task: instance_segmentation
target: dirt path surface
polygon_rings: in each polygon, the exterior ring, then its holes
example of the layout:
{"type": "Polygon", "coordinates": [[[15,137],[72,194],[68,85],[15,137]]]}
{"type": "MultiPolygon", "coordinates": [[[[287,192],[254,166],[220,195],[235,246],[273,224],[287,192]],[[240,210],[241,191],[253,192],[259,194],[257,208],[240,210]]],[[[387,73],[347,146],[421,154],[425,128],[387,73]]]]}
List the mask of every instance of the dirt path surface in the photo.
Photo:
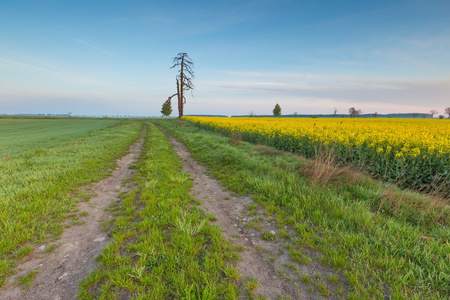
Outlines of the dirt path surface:
{"type": "MultiPolygon", "coordinates": [[[[255,204],[250,197],[238,197],[224,187],[217,181],[206,175],[206,168],[200,165],[193,160],[185,146],[169,136],[175,150],[184,162],[183,171],[190,173],[194,183],[192,194],[203,201],[201,207],[216,217],[215,223],[221,227],[226,238],[243,247],[237,266],[239,270],[243,275],[242,280],[249,276],[258,280],[259,284],[255,294],[263,295],[270,299],[279,299],[283,297],[295,299],[316,299],[322,297],[299,279],[302,274],[321,274],[322,278],[333,272],[317,262],[316,254],[308,249],[303,249],[314,259],[306,265],[298,265],[294,268],[288,252],[285,247],[286,240],[275,240],[261,238],[264,233],[276,236],[279,229],[274,220],[264,214],[263,208],[255,204]]],[[[289,232],[294,237],[296,233],[289,232]]]]}
{"type": "Polygon", "coordinates": [[[124,180],[130,178],[135,171],[128,168],[136,160],[141,150],[143,141],[139,140],[136,144],[131,146],[128,154],[117,161],[117,168],[113,171],[111,176],[92,185],[89,190],[97,196],[90,198],[88,202],[80,202],[78,206],[79,211],[86,212],[79,220],[79,225],[73,225],[65,230],[57,242],[59,245],[51,252],[47,254],[45,250],[50,245],[43,245],[36,248],[31,255],[27,256],[26,261],[17,267],[17,273],[9,278],[8,282],[0,291],[0,299],[10,300],[23,299],[29,300],[76,299],[79,283],[95,269],[96,265],[94,259],[111,240],[107,233],[101,230],[101,222],[112,218],[105,210],[113,201],[117,201],[120,193],[128,191],[132,188],[132,184],[123,184],[124,180]],[[39,270],[28,289],[23,289],[14,283],[18,278],[35,270],[39,270]]]}

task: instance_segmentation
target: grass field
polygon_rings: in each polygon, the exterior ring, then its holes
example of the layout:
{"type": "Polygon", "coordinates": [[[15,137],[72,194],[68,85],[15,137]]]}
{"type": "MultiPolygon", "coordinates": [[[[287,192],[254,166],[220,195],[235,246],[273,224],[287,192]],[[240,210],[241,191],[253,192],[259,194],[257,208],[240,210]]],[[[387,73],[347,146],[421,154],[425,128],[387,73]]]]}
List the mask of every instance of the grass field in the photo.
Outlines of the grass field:
{"type": "Polygon", "coordinates": [[[235,283],[237,272],[230,263],[238,258],[237,253],[229,243],[224,240],[220,228],[209,223],[209,216],[199,208],[195,199],[188,193],[192,185],[188,174],[181,172],[182,165],[167,137],[153,125],[149,123],[143,154],[137,166],[139,172],[135,178],[138,188],[122,197],[122,201],[111,208],[116,216],[112,232],[114,240],[103,252],[99,258],[101,267],[82,283],[79,295],[81,299],[99,298],[104,299],[113,299],[120,295],[135,299],[239,299],[239,291],[235,283]]]}
{"type": "MultiPolygon", "coordinates": [[[[252,195],[255,200],[266,208],[267,214],[274,216],[280,226],[290,226],[297,232],[295,243],[318,251],[320,261],[335,268],[349,290],[348,297],[353,299],[389,297],[395,299],[447,299],[450,295],[450,254],[449,206],[440,200],[401,190],[392,185],[381,183],[361,175],[337,172],[336,177],[316,182],[312,169],[324,162],[306,160],[295,155],[270,148],[247,143],[204,130],[182,121],[176,122],[163,120],[158,123],[188,146],[195,158],[207,165],[221,182],[235,192],[252,195]]],[[[337,171],[328,165],[326,172],[337,171]]]]}
{"type": "Polygon", "coordinates": [[[33,251],[35,244],[58,235],[64,228],[64,221],[78,200],[73,194],[77,187],[99,180],[108,175],[104,171],[114,166],[115,159],[123,155],[130,145],[140,134],[141,124],[137,122],[123,122],[115,120],[13,119],[0,119],[0,282],[0,286],[4,284],[7,276],[13,272],[17,260],[33,251]]]}
{"type": "Polygon", "coordinates": [[[114,217],[113,222],[103,224],[114,239],[98,258],[99,268],[81,283],[78,295],[83,299],[114,299],[120,297],[139,299],[238,299],[242,297],[242,288],[255,289],[258,282],[240,282],[241,275],[233,264],[239,257],[239,248],[224,239],[220,228],[209,223],[215,217],[199,209],[199,201],[189,194],[192,184],[188,174],[181,171],[182,163],[167,138],[154,124],[161,127],[186,145],[194,158],[209,168],[211,175],[236,194],[249,195],[262,207],[265,215],[275,221],[278,227],[276,234],[260,235],[267,241],[286,241],[285,250],[294,262],[292,269],[317,262],[334,270],[329,278],[299,274],[313,296],[358,299],[448,299],[450,295],[450,208],[442,199],[403,190],[392,184],[380,182],[352,170],[338,167],[324,157],[308,159],[294,153],[242,141],[242,136],[227,135],[202,128],[184,120],[117,121],[113,120],[24,120],[0,120],[2,156],[0,160],[0,287],[21,258],[32,252],[37,243],[57,237],[62,231],[69,216],[76,218],[75,205],[83,195],[73,195],[77,187],[108,176],[105,172],[145,130],[145,141],[140,159],[134,167],[139,171],[133,178],[135,189],[121,196],[121,201],[112,204],[109,210],[114,217]]]}
{"type": "Polygon", "coordinates": [[[25,119],[0,119],[0,153],[3,158],[13,154],[42,147],[48,148],[59,143],[75,139],[88,132],[102,129],[121,122],[117,120],[73,119],[33,119],[29,118],[25,119]]]}

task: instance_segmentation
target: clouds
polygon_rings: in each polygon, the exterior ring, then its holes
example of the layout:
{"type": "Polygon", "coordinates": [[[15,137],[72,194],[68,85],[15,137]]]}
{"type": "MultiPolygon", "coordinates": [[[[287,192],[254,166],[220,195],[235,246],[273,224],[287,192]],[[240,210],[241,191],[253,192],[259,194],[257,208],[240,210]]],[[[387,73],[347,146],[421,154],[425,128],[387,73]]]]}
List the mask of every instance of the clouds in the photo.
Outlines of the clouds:
{"type": "Polygon", "coordinates": [[[304,108],[308,108],[308,113],[318,113],[327,107],[336,106],[358,106],[364,111],[392,112],[419,111],[426,112],[432,109],[438,109],[448,106],[450,91],[450,79],[434,80],[393,79],[381,78],[358,78],[342,76],[317,75],[293,73],[228,72],[224,73],[230,76],[227,80],[203,82],[201,85],[208,91],[206,94],[226,96],[240,95],[250,99],[258,99],[263,107],[275,101],[289,105],[293,110],[299,111],[304,108]]]}
{"type": "Polygon", "coordinates": [[[70,37],[70,39],[76,42],[86,46],[92,49],[107,55],[114,58],[117,58],[117,56],[112,53],[111,52],[100,48],[96,46],[91,43],[88,42],[81,39],[73,38],[75,37],[70,37]]]}
{"type": "Polygon", "coordinates": [[[126,2],[93,3],[82,0],[77,2],[40,3],[27,5],[11,3],[1,12],[0,25],[9,29],[0,32],[0,110],[14,112],[43,108],[89,114],[112,113],[158,115],[163,101],[176,90],[175,81],[176,70],[170,69],[172,58],[179,52],[187,52],[194,60],[196,73],[194,98],[188,98],[186,113],[221,114],[270,113],[275,103],[279,102],[284,112],[327,113],[335,106],[343,113],[352,105],[365,111],[392,112],[407,111],[427,111],[449,106],[450,66],[450,29],[448,0],[437,0],[432,3],[417,1],[398,1],[394,4],[388,1],[337,1],[247,0],[176,2],[130,0],[126,2]]]}

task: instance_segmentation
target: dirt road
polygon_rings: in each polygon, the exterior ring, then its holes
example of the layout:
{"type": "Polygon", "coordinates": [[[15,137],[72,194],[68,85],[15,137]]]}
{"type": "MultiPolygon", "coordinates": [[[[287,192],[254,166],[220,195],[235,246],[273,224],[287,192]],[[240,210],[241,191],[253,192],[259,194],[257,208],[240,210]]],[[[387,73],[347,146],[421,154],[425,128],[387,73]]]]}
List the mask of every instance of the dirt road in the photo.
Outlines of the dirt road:
{"type": "Polygon", "coordinates": [[[124,180],[131,177],[135,171],[128,168],[138,157],[142,144],[142,139],[135,144],[131,146],[128,154],[117,161],[117,167],[110,176],[92,185],[89,189],[95,196],[90,198],[88,202],[79,202],[78,207],[79,211],[87,213],[79,219],[79,224],[71,226],[65,230],[57,242],[58,246],[52,251],[47,254],[45,250],[51,245],[42,245],[37,247],[32,254],[27,256],[26,260],[17,267],[17,273],[10,277],[6,285],[0,291],[0,299],[9,300],[25,299],[30,300],[39,300],[76,299],[79,283],[91,273],[96,266],[95,257],[99,255],[104,247],[111,241],[107,233],[101,230],[101,222],[110,219],[109,213],[105,210],[112,202],[117,201],[120,193],[128,191],[132,188],[131,184],[123,184],[124,180]],[[38,271],[29,287],[25,289],[14,283],[19,277],[36,270],[38,271]]]}

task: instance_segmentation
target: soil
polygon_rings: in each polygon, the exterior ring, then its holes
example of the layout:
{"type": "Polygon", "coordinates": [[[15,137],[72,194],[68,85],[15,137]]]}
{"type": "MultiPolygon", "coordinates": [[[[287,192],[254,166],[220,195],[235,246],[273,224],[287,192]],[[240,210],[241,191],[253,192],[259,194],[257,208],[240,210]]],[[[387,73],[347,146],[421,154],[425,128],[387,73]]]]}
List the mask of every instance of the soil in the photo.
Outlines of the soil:
{"type": "Polygon", "coordinates": [[[85,188],[96,195],[85,202],[80,202],[77,209],[81,212],[87,212],[88,216],[81,216],[77,223],[65,229],[57,243],[57,247],[47,254],[45,250],[53,245],[39,245],[31,254],[26,257],[24,262],[17,266],[17,271],[0,291],[0,299],[14,300],[18,299],[39,300],[76,299],[79,283],[89,275],[96,267],[95,259],[106,245],[111,242],[111,238],[101,228],[102,222],[112,218],[105,209],[112,203],[117,200],[120,193],[128,191],[133,187],[132,183],[128,184],[123,183],[125,179],[129,179],[135,171],[128,167],[137,159],[144,141],[140,140],[135,144],[131,146],[128,154],[117,161],[117,166],[112,172],[111,176],[85,188]],[[26,289],[14,283],[19,278],[35,270],[39,271],[33,279],[30,286],[26,289]]]}
{"type": "MultiPolygon", "coordinates": [[[[217,219],[214,223],[221,227],[225,237],[236,245],[240,246],[244,249],[240,254],[240,259],[237,263],[238,270],[243,275],[240,281],[242,293],[246,296],[246,292],[243,286],[245,279],[249,277],[255,278],[259,284],[258,288],[253,291],[254,295],[263,295],[268,299],[286,299],[282,297],[297,299],[318,299],[322,297],[313,283],[305,284],[301,279],[301,275],[308,275],[314,282],[320,275],[320,281],[326,285],[330,292],[335,288],[326,282],[324,278],[335,273],[332,269],[319,263],[316,252],[304,246],[301,251],[313,260],[307,264],[301,265],[292,262],[288,251],[285,246],[288,240],[275,238],[280,229],[276,222],[265,214],[265,210],[259,205],[254,202],[250,196],[240,197],[225,188],[216,180],[207,175],[207,169],[193,160],[185,146],[174,139],[166,133],[174,146],[176,152],[184,162],[183,171],[190,173],[194,183],[194,187],[191,192],[194,196],[202,201],[201,208],[214,215],[217,219]],[[274,239],[264,239],[262,234],[270,234],[274,239]],[[249,211],[250,205],[257,208],[249,211]]],[[[293,239],[296,234],[291,228],[282,227],[293,239]]],[[[331,299],[338,298],[331,295],[331,299]]]]}

